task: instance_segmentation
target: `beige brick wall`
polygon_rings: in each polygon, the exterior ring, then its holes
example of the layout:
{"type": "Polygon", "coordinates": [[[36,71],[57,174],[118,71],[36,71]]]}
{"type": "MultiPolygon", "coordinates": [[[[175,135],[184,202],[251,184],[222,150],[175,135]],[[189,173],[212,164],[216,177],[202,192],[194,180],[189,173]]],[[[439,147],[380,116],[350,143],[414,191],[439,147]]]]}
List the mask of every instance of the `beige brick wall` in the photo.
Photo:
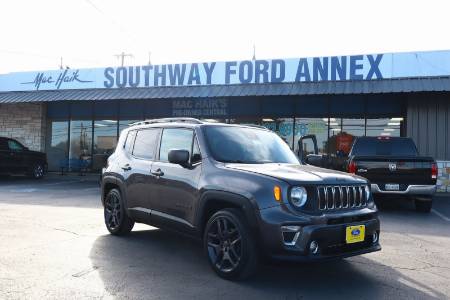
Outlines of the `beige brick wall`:
{"type": "Polygon", "coordinates": [[[19,103],[15,104],[0,104],[0,136],[9,137],[16,139],[31,150],[44,151],[45,145],[46,108],[44,103],[19,103]]]}

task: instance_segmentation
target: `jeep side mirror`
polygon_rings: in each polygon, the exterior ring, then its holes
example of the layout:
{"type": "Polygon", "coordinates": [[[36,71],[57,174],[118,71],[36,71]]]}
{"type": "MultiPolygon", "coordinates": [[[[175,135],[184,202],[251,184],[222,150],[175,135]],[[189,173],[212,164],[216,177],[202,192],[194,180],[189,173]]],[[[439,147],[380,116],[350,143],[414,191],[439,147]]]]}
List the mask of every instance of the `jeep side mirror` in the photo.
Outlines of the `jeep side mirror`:
{"type": "Polygon", "coordinates": [[[306,156],[305,163],[307,164],[316,166],[321,167],[323,166],[323,156],[321,155],[314,154],[310,154],[306,156]]]}
{"type": "Polygon", "coordinates": [[[170,163],[178,164],[184,167],[187,167],[189,164],[189,159],[190,155],[189,151],[185,150],[177,149],[172,149],[174,150],[170,150],[168,154],[168,159],[170,163]]]}

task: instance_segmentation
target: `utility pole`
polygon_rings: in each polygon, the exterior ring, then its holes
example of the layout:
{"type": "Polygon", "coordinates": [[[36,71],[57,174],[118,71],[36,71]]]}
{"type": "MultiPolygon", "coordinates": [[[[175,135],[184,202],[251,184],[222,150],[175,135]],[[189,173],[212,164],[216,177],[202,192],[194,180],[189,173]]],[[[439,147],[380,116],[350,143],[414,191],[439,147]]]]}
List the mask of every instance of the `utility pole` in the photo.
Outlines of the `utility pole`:
{"type": "Polygon", "coordinates": [[[60,67],[59,65],[60,69],[63,69],[63,57],[60,57],[60,67]]]}
{"type": "Polygon", "coordinates": [[[255,61],[256,59],[256,47],[254,43],[253,46],[253,55],[252,60],[255,61]]]}
{"type": "Polygon", "coordinates": [[[121,65],[123,68],[124,64],[124,58],[127,57],[133,58],[134,57],[131,53],[129,54],[125,54],[127,53],[123,52],[120,54],[115,55],[118,59],[121,58],[121,65]]]}

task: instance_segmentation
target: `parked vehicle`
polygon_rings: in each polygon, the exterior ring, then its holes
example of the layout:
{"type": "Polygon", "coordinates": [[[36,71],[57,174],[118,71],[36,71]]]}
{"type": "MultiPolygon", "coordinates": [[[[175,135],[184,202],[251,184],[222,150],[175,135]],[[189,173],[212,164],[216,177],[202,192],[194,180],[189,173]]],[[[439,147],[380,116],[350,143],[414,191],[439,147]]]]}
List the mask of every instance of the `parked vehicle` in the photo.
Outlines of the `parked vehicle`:
{"type": "Polygon", "coordinates": [[[418,156],[418,152],[415,144],[410,138],[396,137],[359,137],[355,141],[349,155],[347,163],[347,168],[348,172],[362,176],[370,180],[372,192],[376,198],[380,198],[380,204],[385,196],[403,197],[415,200],[416,210],[423,212],[430,212],[432,205],[432,199],[436,190],[437,170],[437,166],[434,158],[418,156]]]}
{"type": "Polygon", "coordinates": [[[105,224],[111,234],[124,235],[131,231],[136,221],[189,234],[202,240],[205,253],[213,270],[220,276],[227,279],[242,279],[253,273],[258,264],[258,259],[263,256],[279,259],[307,261],[347,257],[380,250],[379,238],[380,223],[367,180],[358,176],[301,164],[287,144],[273,132],[258,127],[204,122],[194,119],[177,118],[153,120],[140,122],[122,131],[115,152],[109,157],[107,166],[102,173],[102,197],[105,224]]]}
{"type": "Polygon", "coordinates": [[[12,175],[23,174],[39,180],[44,177],[47,167],[47,159],[45,153],[30,150],[14,139],[4,137],[0,137],[0,174],[5,175],[12,175]]]}

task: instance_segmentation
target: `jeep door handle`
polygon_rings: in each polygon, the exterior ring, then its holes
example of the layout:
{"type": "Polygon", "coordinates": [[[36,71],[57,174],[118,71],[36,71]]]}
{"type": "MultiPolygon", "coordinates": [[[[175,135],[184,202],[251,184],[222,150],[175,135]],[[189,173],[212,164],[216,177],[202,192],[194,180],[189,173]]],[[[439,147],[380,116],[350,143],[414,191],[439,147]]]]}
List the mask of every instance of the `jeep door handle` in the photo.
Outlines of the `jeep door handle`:
{"type": "Polygon", "coordinates": [[[164,172],[160,169],[155,170],[157,171],[151,171],[151,174],[156,175],[154,176],[159,177],[164,176],[164,172]]]}
{"type": "Polygon", "coordinates": [[[132,169],[130,165],[128,164],[125,165],[121,167],[124,171],[128,171],[132,169]]]}

